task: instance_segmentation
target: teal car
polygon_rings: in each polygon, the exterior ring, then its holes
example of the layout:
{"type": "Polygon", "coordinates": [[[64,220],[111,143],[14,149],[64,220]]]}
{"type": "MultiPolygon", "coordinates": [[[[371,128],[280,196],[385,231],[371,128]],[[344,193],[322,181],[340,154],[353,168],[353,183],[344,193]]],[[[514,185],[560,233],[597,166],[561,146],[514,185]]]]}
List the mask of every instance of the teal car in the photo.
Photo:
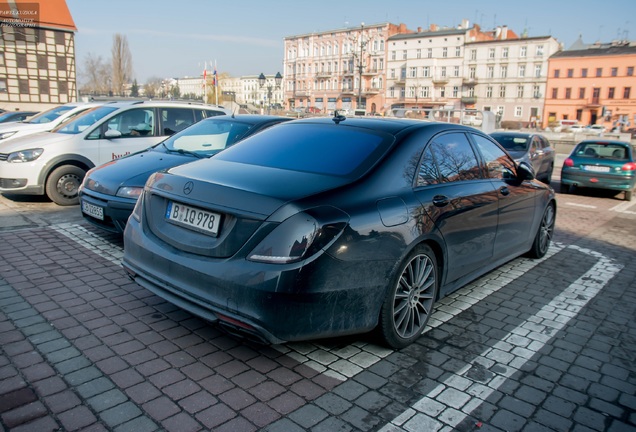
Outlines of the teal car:
{"type": "Polygon", "coordinates": [[[621,191],[625,192],[625,200],[631,201],[634,188],[636,184],[636,165],[634,161],[633,150],[630,143],[626,142],[609,140],[586,140],[577,144],[573,151],[564,162],[561,174],[561,184],[560,189],[561,193],[569,193],[573,187],[580,187],[621,191]]]}

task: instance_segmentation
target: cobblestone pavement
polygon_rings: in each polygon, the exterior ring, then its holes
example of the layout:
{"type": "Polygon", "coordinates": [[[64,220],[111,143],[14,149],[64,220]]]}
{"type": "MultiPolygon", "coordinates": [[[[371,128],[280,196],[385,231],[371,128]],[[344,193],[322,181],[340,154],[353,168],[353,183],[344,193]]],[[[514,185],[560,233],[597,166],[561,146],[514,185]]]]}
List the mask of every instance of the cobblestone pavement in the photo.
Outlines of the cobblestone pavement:
{"type": "Polygon", "coordinates": [[[36,212],[45,203],[23,205],[0,200],[0,431],[196,431],[200,430],[235,431],[636,431],[636,254],[636,205],[607,195],[560,195],[555,244],[545,260],[516,259],[439,302],[426,332],[414,345],[397,352],[376,345],[366,336],[272,346],[263,346],[236,339],[130,282],[118,263],[122,255],[121,239],[102,233],[78,220],[60,220],[36,212]]]}

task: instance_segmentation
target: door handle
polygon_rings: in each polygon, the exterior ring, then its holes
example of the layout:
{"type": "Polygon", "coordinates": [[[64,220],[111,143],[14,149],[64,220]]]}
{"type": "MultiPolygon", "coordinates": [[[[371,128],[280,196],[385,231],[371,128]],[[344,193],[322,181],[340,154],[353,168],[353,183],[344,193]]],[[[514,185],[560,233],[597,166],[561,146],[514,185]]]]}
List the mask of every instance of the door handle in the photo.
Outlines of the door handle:
{"type": "Polygon", "coordinates": [[[446,196],[441,195],[437,195],[433,197],[432,201],[435,206],[439,207],[443,207],[449,204],[449,198],[446,196]]]}
{"type": "Polygon", "coordinates": [[[505,196],[509,195],[510,194],[510,190],[506,186],[502,186],[500,189],[500,193],[505,196]]]}

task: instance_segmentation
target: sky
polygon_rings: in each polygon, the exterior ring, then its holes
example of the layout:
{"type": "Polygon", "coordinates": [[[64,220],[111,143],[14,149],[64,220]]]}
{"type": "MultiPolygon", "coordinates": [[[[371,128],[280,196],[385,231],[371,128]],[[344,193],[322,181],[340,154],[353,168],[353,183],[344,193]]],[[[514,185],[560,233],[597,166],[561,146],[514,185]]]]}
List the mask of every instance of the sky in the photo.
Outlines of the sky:
{"type": "Polygon", "coordinates": [[[205,66],[216,63],[217,71],[235,76],[283,73],[283,39],[288,36],[381,23],[405,24],[410,30],[425,29],[432,25],[456,27],[464,18],[486,30],[505,25],[519,35],[527,30],[528,37],[553,36],[567,49],[581,36],[584,43],[605,42],[620,39],[636,40],[636,0],[524,0],[451,0],[349,0],[345,1],[297,0],[274,0],[266,1],[244,0],[66,0],[78,30],[75,40],[79,79],[82,83],[82,71],[88,54],[110,61],[113,36],[118,33],[126,36],[133,59],[133,77],[142,85],[152,78],[178,78],[200,76],[205,66]]]}

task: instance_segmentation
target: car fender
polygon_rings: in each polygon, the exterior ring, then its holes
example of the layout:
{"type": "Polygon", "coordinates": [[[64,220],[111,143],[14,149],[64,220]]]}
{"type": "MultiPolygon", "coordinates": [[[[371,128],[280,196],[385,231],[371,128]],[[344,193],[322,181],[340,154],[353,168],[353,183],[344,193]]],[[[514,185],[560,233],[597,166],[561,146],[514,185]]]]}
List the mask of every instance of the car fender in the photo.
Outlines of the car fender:
{"type": "Polygon", "coordinates": [[[74,165],[82,168],[87,171],[90,169],[95,167],[95,164],[89,159],[84,156],[76,154],[66,154],[53,157],[51,160],[47,161],[38,176],[38,185],[44,185],[50,173],[56,168],[63,165],[74,165]]]}

